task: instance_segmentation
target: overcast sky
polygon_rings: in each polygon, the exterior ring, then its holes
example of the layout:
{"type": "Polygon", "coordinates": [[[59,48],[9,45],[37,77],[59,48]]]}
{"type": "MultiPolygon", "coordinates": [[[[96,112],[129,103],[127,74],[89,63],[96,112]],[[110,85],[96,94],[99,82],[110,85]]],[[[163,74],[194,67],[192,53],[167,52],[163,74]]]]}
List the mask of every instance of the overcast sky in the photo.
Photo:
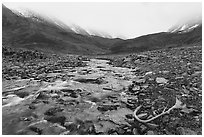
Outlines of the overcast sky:
{"type": "Polygon", "coordinates": [[[19,9],[27,8],[52,17],[55,17],[68,24],[74,23],[80,26],[85,29],[91,29],[106,32],[111,35],[115,37],[119,36],[123,36],[127,38],[132,38],[147,34],[164,31],[167,31],[171,26],[175,25],[178,21],[182,21],[197,16],[201,16],[202,12],[202,4],[197,2],[198,3],[188,3],[190,2],[182,3],[175,2],[173,3],[163,3],[159,2],[147,3],[136,2],[128,3],[116,3],[112,2],[104,3],[81,3],[67,3],[63,2],[55,3],[43,3],[4,3],[8,8],[19,9]]]}

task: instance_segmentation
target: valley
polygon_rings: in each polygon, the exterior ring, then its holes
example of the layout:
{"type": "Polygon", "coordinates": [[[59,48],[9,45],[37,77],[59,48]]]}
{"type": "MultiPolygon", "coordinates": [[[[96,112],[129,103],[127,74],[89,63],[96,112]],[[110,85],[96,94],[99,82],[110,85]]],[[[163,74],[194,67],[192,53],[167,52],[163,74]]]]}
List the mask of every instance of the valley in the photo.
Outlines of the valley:
{"type": "Polygon", "coordinates": [[[95,31],[89,32],[76,24],[70,26],[60,21],[39,15],[30,11],[27,17],[17,11],[13,11],[2,4],[2,134],[5,135],[202,135],[202,20],[173,26],[169,31],[149,34],[129,39],[113,38],[109,35],[105,33],[95,31]]]}

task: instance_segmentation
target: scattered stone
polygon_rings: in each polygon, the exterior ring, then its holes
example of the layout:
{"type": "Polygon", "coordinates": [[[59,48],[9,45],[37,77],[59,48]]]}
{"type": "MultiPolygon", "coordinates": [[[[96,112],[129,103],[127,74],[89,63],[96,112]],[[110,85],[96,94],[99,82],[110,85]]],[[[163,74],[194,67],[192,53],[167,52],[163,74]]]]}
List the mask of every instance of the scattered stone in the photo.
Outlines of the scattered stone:
{"type": "Polygon", "coordinates": [[[66,128],[58,124],[53,124],[52,126],[46,127],[44,130],[43,128],[42,135],[58,135],[66,131],[66,128]]]}
{"type": "Polygon", "coordinates": [[[197,133],[196,132],[191,130],[191,129],[180,127],[178,127],[177,130],[178,134],[181,135],[197,135],[197,133]]]}
{"type": "Polygon", "coordinates": [[[52,123],[58,123],[62,125],[64,125],[66,118],[65,116],[46,116],[45,119],[46,120],[52,123]]]}
{"type": "Polygon", "coordinates": [[[107,121],[99,121],[99,122],[94,124],[95,131],[98,135],[98,133],[103,133],[107,134],[110,130],[115,129],[117,126],[111,122],[107,121]]]}
{"type": "Polygon", "coordinates": [[[69,135],[70,133],[70,131],[67,131],[60,133],[60,135],[69,135]]]}
{"type": "Polygon", "coordinates": [[[53,116],[58,112],[60,112],[64,110],[64,109],[57,107],[53,107],[55,108],[51,108],[47,110],[44,114],[49,116],[53,116]]]}
{"type": "Polygon", "coordinates": [[[169,81],[166,79],[161,77],[157,77],[156,80],[157,83],[160,84],[165,84],[169,81]]]}
{"type": "Polygon", "coordinates": [[[147,129],[147,127],[146,126],[142,124],[141,126],[140,124],[140,131],[141,133],[145,133],[147,129]]]}
{"type": "Polygon", "coordinates": [[[155,135],[154,131],[150,131],[152,130],[148,131],[147,130],[147,135],[155,135]]]}
{"type": "Polygon", "coordinates": [[[25,97],[29,96],[29,92],[25,91],[19,91],[14,93],[21,98],[25,98],[25,97]]]}
{"type": "Polygon", "coordinates": [[[145,134],[149,135],[156,134],[202,134],[202,81],[201,77],[202,73],[201,51],[198,47],[186,48],[180,48],[165,50],[158,50],[141,53],[143,55],[133,54],[116,58],[107,61],[92,59],[83,63],[83,59],[81,56],[77,57],[55,57],[43,59],[38,55],[35,55],[35,52],[30,54],[23,52],[19,55],[15,52],[10,54],[8,59],[3,57],[3,68],[2,72],[3,76],[3,93],[2,97],[3,101],[2,114],[3,124],[3,133],[10,131],[14,134],[53,134],[76,135],[81,134],[92,135],[101,134],[105,135],[109,134],[123,134],[134,135],[145,134]],[[173,110],[167,115],[160,117],[148,124],[143,124],[137,121],[133,116],[133,112],[138,106],[142,106],[138,116],[142,119],[148,119],[161,113],[164,109],[166,110],[175,104],[176,96],[184,104],[182,108],[173,110]],[[33,60],[27,60],[25,57],[30,57],[33,60]],[[189,66],[185,66],[188,62],[192,62],[189,66]],[[36,114],[36,117],[32,116],[31,112],[36,114]],[[81,67],[86,63],[87,67],[81,67]],[[14,89],[18,87],[24,87],[19,89],[14,89]],[[21,55],[26,56],[20,58],[21,55]],[[11,57],[13,55],[18,57],[11,57]],[[13,126],[8,127],[9,124],[13,126]]]}
{"type": "Polygon", "coordinates": [[[61,96],[59,94],[55,93],[49,95],[53,98],[59,98],[61,96]]]}
{"type": "Polygon", "coordinates": [[[133,134],[134,135],[140,135],[137,128],[133,128],[133,132],[132,130],[133,134]]]}
{"type": "Polygon", "coordinates": [[[44,92],[40,92],[37,97],[36,99],[43,100],[45,100],[49,98],[49,95],[44,92]]]}
{"type": "Polygon", "coordinates": [[[140,90],[140,86],[135,85],[132,89],[134,91],[136,91],[140,90]]]}
{"type": "Polygon", "coordinates": [[[137,84],[141,84],[145,83],[146,79],[134,79],[134,81],[133,82],[137,84]]]}
{"type": "Polygon", "coordinates": [[[35,132],[39,135],[43,134],[42,133],[42,129],[37,128],[39,127],[31,126],[29,129],[34,132],[35,132]]]}
{"type": "Polygon", "coordinates": [[[150,75],[154,73],[150,71],[151,72],[146,72],[145,75],[150,75]]]}
{"type": "Polygon", "coordinates": [[[164,74],[168,74],[169,72],[170,71],[165,71],[167,70],[161,72],[164,74]]]}
{"type": "Polygon", "coordinates": [[[104,111],[103,112],[110,110],[116,110],[117,108],[118,106],[119,108],[119,104],[115,103],[117,104],[103,104],[97,107],[99,108],[96,108],[100,111],[104,111]]]}

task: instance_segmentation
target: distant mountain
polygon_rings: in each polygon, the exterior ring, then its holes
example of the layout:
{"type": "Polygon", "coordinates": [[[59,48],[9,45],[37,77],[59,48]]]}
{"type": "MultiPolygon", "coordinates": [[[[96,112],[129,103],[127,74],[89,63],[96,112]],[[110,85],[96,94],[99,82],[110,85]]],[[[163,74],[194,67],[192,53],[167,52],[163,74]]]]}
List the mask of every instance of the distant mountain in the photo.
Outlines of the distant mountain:
{"type": "Polygon", "coordinates": [[[44,22],[42,21],[46,22],[45,21],[51,22],[59,27],[63,29],[67,29],[68,31],[87,36],[97,36],[105,38],[112,38],[112,36],[107,33],[96,30],[87,30],[83,28],[76,24],[70,23],[71,24],[66,24],[61,21],[60,20],[55,18],[51,18],[47,16],[39,14],[36,12],[29,9],[22,9],[24,10],[20,9],[22,10],[12,10],[14,13],[20,16],[21,16],[33,19],[34,20],[44,22]]]}
{"type": "Polygon", "coordinates": [[[90,30],[86,30],[81,27],[77,25],[67,25],[61,21],[55,19],[40,15],[34,12],[27,12],[27,15],[19,12],[12,11],[3,5],[2,8],[2,42],[4,46],[9,46],[13,48],[23,48],[35,50],[39,50],[45,52],[60,54],[83,54],[87,55],[108,54],[114,54],[129,53],[145,51],[164,48],[183,46],[189,46],[197,44],[201,45],[202,41],[202,21],[194,23],[190,22],[178,24],[170,28],[168,32],[163,32],[141,36],[133,39],[129,39],[125,40],[117,38],[113,39],[107,33],[90,30]]]}
{"type": "Polygon", "coordinates": [[[6,45],[11,46],[15,48],[24,48],[36,50],[40,50],[46,52],[69,54],[104,54],[110,52],[109,48],[116,42],[120,41],[120,39],[111,39],[94,36],[89,35],[87,32],[80,27],[75,24],[74,29],[60,21],[55,19],[52,19],[48,17],[42,16],[33,12],[28,13],[27,15],[20,13],[14,12],[9,9],[3,5],[2,8],[2,36],[3,44],[6,45]]]}
{"type": "Polygon", "coordinates": [[[201,26],[202,24],[202,17],[198,17],[181,23],[179,23],[175,25],[168,30],[168,32],[175,33],[184,33],[189,32],[195,29],[196,28],[201,26]]]}
{"type": "Polygon", "coordinates": [[[153,34],[151,34],[139,37],[133,39],[123,40],[125,41],[120,41],[114,44],[111,49],[111,53],[117,54],[126,53],[140,52],[145,51],[158,49],[176,47],[182,46],[201,45],[202,43],[202,26],[200,23],[199,25],[193,28],[193,26],[176,32],[177,31],[164,32],[153,34]]]}

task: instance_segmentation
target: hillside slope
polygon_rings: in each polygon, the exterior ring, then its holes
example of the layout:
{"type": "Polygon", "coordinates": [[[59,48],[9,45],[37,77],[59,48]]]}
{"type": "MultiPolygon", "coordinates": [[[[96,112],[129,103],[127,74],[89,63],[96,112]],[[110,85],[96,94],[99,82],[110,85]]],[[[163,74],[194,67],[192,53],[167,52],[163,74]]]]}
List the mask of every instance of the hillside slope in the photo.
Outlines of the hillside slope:
{"type": "Polygon", "coordinates": [[[78,54],[103,54],[109,52],[107,44],[107,43],[111,45],[119,40],[117,39],[110,39],[92,36],[87,36],[76,33],[70,30],[68,26],[62,28],[50,21],[39,17],[38,15],[35,19],[22,16],[12,12],[12,11],[3,5],[2,10],[2,23],[3,27],[2,32],[3,44],[11,46],[17,48],[24,48],[43,51],[45,52],[58,53],[62,53],[67,54],[65,53],[78,54]]]}
{"type": "Polygon", "coordinates": [[[112,53],[124,53],[139,52],[157,49],[160,49],[170,47],[176,47],[183,46],[191,44],[201,43],[202,39],[202,24],[191,31],[184,33],[176,33],[164,32],[142,36],[137,38],[118,42],[116,44],[115,43],[111,49],[112,53]]]}
{"type": "Polygon", "coordinates": [[[132,39],[124,40],[117,38],[113,39],[96,36],[88,35],[85,30],[76,25],[77,30],[72,30],[71,26],[68,26],[62,22],[56,20],[57,24],[53,19],[48,18],[44,18],[43,16],[34,14],[30,17],[23,16],[15,13],[3,5],[2,10],[2,35],[3,45],[10,46],[16,48],[23,48],[35,50],[39,50],[45,52],[60,54],[76,54],[87,55],[108,54],[112,54],[131,53],[172,47],[187,46],[190,44],[196,45],[197,44],[201,45],[202,37],[202,21],[200,25],[194,24],[186,25],[187,31],[180,31],[185,27],[179,26],[173,26],[179,31],[172,30],[174,31],[156,33],[143,36],[132,39]]]}

